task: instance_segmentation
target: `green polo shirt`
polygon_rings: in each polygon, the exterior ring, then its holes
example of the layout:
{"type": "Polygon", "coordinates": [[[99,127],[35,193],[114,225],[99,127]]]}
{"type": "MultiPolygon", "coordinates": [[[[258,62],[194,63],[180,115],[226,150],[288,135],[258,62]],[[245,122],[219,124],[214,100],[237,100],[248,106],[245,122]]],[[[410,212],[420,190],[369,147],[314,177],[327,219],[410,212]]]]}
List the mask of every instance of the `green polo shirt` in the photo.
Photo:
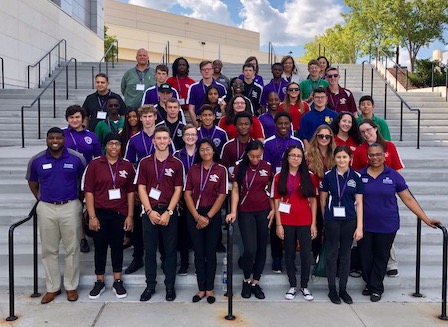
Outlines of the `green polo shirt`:
{"type": "MultiPolygon", "coordinates": [[[[390,141],[391,141],[391,137],[388,125],[386,121],[384,119],[377,117],[373,114],[372,116],[372,120],[375,122],[378,127],[378,129],[381,134],[385,140],[390,141]]],[[[363,120],[362,115],[360,116],[358,116],[357,120],[358,126],[363,120]]]]}

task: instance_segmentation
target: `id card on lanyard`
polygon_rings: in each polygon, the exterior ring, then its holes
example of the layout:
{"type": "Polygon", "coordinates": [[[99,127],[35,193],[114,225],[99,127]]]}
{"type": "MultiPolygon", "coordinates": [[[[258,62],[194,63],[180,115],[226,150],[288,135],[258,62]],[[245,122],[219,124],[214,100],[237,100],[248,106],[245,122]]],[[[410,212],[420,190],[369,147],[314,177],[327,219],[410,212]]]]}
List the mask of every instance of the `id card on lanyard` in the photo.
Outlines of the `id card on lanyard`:
{"type": "Polygon", "coordinates": [[[157,201],[159,200],[161,195],[161,191],[159,189],[160,182],[162,177],[165,170],[166,165],[168,160],[168,157],[163,163],[162,168],[160,174],[159,176],[159,174],[157,160],[157,159],[154,155],[154,167],[156,175],[156,187],[151,187],[149,194],[149,197],[157,201]]]}
{"type": "Polygon", "coordinates": [[[346,218],[346,213],[345,206],[341,206],[341,199],[343,196],[345,192],[350,173],[350,167],[347,173],[347,177],[348,178],[344,179],[342,174],[342,177],[344,181],[342,188],[339,181],[339,174],[336,168],[336,172],[337,189],[338,193],[338,206],[334,206],[333,209],[333,217],[337,219],[342,219],[346,218]]]}
{"type": "Polygon", "coordinates": [[[114,200],[121,199],[121,190],[116,188],[116,174],[118,170],[119,163],[117,160],[115,172],[114,170],[113,172],[112,166],[108,161],[108,165],[109,169],[112,179],[113,189],[109,189],[108,192],[109,200],[114,200]]]}

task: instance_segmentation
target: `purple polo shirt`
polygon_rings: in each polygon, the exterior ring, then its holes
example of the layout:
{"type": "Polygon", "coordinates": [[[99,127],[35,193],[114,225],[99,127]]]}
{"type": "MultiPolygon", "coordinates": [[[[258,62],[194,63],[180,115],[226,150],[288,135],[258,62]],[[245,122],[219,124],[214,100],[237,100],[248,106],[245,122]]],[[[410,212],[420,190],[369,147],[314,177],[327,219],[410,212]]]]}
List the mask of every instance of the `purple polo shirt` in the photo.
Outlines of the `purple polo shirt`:
{"type": "Polygon", "coordinates": [[[283,155],[287,148],[292,145],[297,145],[303,149],[305,149],[301,140],[293,136],[289,136],[285,138],[282,138],[276,135],[270,137],[264,141],[264,145],[263,160],[264,160],[272,164],[273,170],[281,167],[283,155]]]}
{"type": "Polygon", "coordinates": [[[266,138],[268,138],[276,134],[277,130],[276,125],[274,121],[274,117],[268,112],[266,112],[261,115],[258,118],[262,125],[265,133],[266,138]]]}
{"type": "MultiPolygon", "coordinates": [[[[156,85],[147,89],[144,94],[142,98],[142,102],[141,104],[142,106],[148,104],[156,105],[159,103],[158,86],[156,85]]],[[[178,93],[176,89],[172,88],[173,92],[172,93],[172,97],[179,99],[179,97],[178,93]]]]}
{"type": "Polygon", "coordinates": [[[40,196],[39,200],[46,202],[57,202],[77,199],[79,196],[79,183],[86,165],[84,157],[79,153],[71,149],[64,148],[62,154],[59,158],[54,158],[48,149],[41,152],[31,158],[28,164],[26,180],[39,183],[39,192],[40,196]]]}
{"type": "MultiPolygon", "coordinates": [[[[263,77],[257,74],[255,74],[254,79],[254,81],[260,85],[262,87],[264,87],[264,82],[263,77]]],[[[244,81],[244,75],[242,74],[240,74],[238,78],[244,81]]]]}
{"type": "Polygon", "coordinates": [[[198,142],[202,139],[207,137],[211,139],[215,145],[217,149],[217,154],[221,154],[224,144],[228,141],[228,137],[226,132],[221,128],[217,126],[215,126],[210,129],[207,129],[203,127],[198,128],[198,142]]]}
{"type": "Polygon", "coordinates": [[[377,178],[371,177],[367,172],[367,167],[360,170],[362,183],[364,184],[363,208],[364,218],[364,231],[376,233],[395,233],[399,228],[400,220],[396,194],[408,188],[404,178],[396,171],[385,165],[384,170],[377,178]]]}
{"type": "MultiPolygon", "coordinates": [[[[187,104],[191,104],[195,106],[195,112],[197,115],[199,111],[204,102],[205,95],[207,87],[203,83],[202,78],[200,81],[193,84],[189,88],[186,102],[187,104]]],[[[214,81],[210,84],[212,85],[216,85],[219,91],[219,96],[220,98],[226,95],[226,88],[221,84],[215,81],[214,81]]]]}
{"type": "Polygon", "coordinates": [[[267,97],[270,92],[274,92],[278,93],[281,102],[283,102],[285,98],[287,86],[288,86],[289,82],[283,79],[282,78],[279,84],[278,84],[273,81],[275,80],[272,80],[267,84],[263,87],[263,90],[260,102],[264,107],[267,103],[267,97]]]}
{"type": "MultiPolygon", "coordinates": [[[[155,152],[155,147],[153,143],[153,135],[149,136],[142,130],[130,138],[127,145],[124,157],[129,161],[134,164],[138,164],[143,158],[155,152]]],[[[169,147],[170,153],[174,153],[175,149],[173,143],[169,147]]]]}
{"type": "Polygon", "coordinates": [[[83,155],[88,164],[94,157],[102,156],[102,150],[96,134],[86,129],[80,130],[82,131],[77,131],[69,126],[63,129],[65,139],[65,147],[75,150],[83,155]]]}
{"type": "Polygon", "coordinates": [[[193,166],[199,156],[197,150],[193,156],[188,155],[188,154],[185,148],[183,148],[181,149],[176,151],[173,155],[175,157],[179,159],[183,164],[185,171],[185,173],[188,173],[189,169],[193,166]]]}

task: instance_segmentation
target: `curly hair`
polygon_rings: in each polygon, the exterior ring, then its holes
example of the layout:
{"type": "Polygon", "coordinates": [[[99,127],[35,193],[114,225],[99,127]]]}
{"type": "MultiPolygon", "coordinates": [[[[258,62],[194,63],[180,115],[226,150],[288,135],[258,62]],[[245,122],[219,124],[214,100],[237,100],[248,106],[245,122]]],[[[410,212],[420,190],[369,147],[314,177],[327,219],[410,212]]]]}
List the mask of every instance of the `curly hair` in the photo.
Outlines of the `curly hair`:
{"type": "Polygon", "coordinates": [[[332,168],[335,164],[333,153],[336,146],[334,140],[334,135],[332,129],[327,125],[320,125],[316,130],[313,136],[310,141],[309,146],[306,153],[306,159],[309,169],[316,175],[322,179],[326,171],[332,168]],[[326,150],[323,158],[319,148],[318,138],[317,136],[324,129],[328,130],[331,136],[331,140],[326,150]]]}

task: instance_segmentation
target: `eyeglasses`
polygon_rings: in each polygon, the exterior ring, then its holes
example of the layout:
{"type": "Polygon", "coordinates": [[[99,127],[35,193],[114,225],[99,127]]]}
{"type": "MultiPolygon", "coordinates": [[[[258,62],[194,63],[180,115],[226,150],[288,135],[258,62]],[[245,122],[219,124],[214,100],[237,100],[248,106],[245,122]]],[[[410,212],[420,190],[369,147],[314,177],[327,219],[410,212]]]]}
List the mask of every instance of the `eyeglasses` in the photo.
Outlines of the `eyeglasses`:
{"type": "Polygon", "coordinates": [[[185,133],[184,136],[187,137],[196,137],[199,135],[196,133],[185,133]]]}
{"type": "Polygon", "coordinates": [[[330,140],[332,137],[332,135],[322,134],[317,134],[317,136],[320,140],[327,139],[325,140],[330,140]]]}
{"type": "Polygon", "coordinates": [[[303,156],[300,154],[288,154],[288,157],[294,159],[301,159],[303,156]]]}
{"type": "Polygon", "coordinates": [[[335,78],[339,77],[339,74],[327,74],[326,77],[331,78],[335,78]]]}
{"type": "Polygon", "coordinates": [[[327,98],[327,96],[313,96],[313,99],[318,100],[323,100],[327,98]]]}
{"type": "Polygon", "coordinates": [[[213,148],[211,147],[207,147],[203,148],[201,148],[200,147],[199,152],[203,153],[206,152],[212,152],[213,150],[213,148]]]}
{"type": "Polygon", "coordinates": [[[235,105],[243,105],[247,104],[243,101],[244,102],[234,102],[235,105]]]}
{"type": "Polygon", "coordinates": [[[300,91],[300,88],[288,88],[287,91],[291,91],[289,92],[296,91],[296,92],[300,91]]]}
{"type": "Polygon", "coordinates": [[[360,132],[362,134],[366,134],[373,130],[375,128],[371,127],[369,128],[368,128],[364,130],[361,131],[360,129],[360,132]]]}
{"type": "Polygon", "coordinates": [[[233,83],[232,85],[235,87],[244,87],[244,83],[233,83]]]}
{"type": "Polygon", "coordinates": [[[116,142],[110,141],[105,145],[112,147],[117,146],[121,146],[121,142],[117,141],[116,142]]]}
{"type": "Polygon", "coordinates": [[[385,154],[383,153],[368,153],[368,158],[378,158],[383,156],[385,154]]]}

